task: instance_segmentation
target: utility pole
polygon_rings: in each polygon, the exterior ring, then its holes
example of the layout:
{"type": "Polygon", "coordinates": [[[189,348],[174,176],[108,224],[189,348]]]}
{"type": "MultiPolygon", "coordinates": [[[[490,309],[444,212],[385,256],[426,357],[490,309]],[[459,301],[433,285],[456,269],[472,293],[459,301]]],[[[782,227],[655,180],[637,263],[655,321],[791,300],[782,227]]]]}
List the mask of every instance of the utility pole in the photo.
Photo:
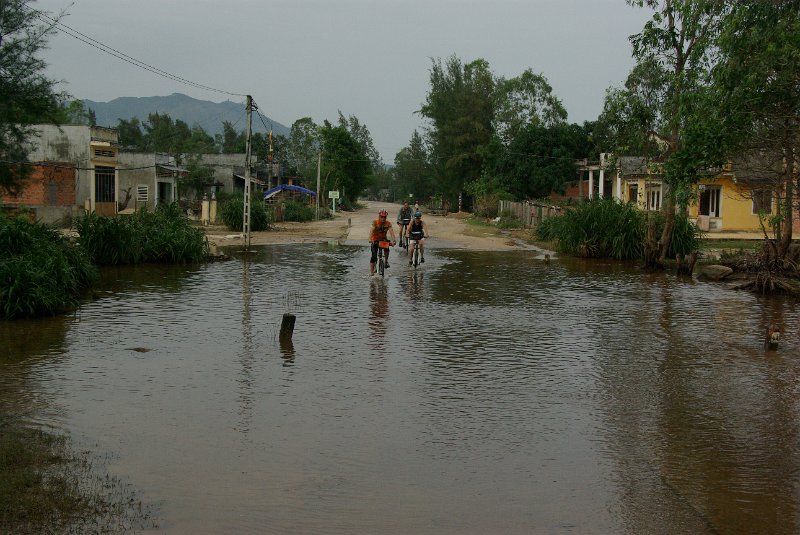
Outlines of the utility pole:
{"type": "Polygon", "coordinates": [[[273,176],[273,168],[274,162],[272,137],[273,133],[271,128],[269,131],[269,143],[268,164],[268,189],[272,187],[271,181],[273,176]]]}
{"type": "Polygon", "coordinates": [[[320,220],[320,184],[321,162],[321,151],[318,151],[317,181],[316,192],[316,220],[320,220]]]}
{"type": "Polygon", "coordinates": [[[249,252],[250,244],[250,219],[251,209],[250,205],[251,183],[251,130],[253,101],[251,96],[247,94],[246,114],[247,118],[245,167],[244,186],[243,226],[245,250],[249,252]]]}

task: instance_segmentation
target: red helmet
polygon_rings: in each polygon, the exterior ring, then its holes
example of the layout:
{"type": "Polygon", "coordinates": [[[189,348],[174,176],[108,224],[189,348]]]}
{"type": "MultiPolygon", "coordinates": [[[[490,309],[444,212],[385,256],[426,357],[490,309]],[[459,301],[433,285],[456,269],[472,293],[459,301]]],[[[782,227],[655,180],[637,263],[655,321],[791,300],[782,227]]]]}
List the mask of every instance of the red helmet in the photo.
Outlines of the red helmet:
{"type": "Polygon", "coordinates": [[[379,213],[379,217],[388,217],[388,212],[385,210],[381,210],[379,213]]]}

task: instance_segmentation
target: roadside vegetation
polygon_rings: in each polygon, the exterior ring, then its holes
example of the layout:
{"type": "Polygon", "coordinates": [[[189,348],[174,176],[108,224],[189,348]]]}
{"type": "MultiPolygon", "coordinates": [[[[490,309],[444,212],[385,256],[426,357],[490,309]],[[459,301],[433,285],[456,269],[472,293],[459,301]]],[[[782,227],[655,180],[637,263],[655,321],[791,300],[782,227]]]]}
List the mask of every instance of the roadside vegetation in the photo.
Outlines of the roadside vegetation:
{"type": "Polygon", "coordinates": [[[73,243],[56,230],[39,222],[31,222],[25,214],[15,217],[0,216],[0,319],[29,318],[63,313],[77,306],[98,276],[97,266],[149,263],[168,263],[189,264],[203,261],[208,256],[208,243],[202,231],[192,226],[174,203],[154,211],[140,210],[130,216],[106,217],[92,214],[76,219],[77,243],[73,243]]]}
{"type": "MultiPolygon", "coordinates": [[[[241,232],[243,228],[243,205],[244,199],[243,194],[236,194],[230,196],[222,202],[220,215],[223,222],[231,231],[241,232]]],[[[264,203],[254,195],[250,204],[250,229],[253,231],[259,231],[270,230],[272,223],[272,216],[267,209],[264,203]]]]}
{"type": "Polygon", "coordinates": [[[504,211],[498,216],[497,225],[498,229],[517,229],[522,228],[522,222],[519,217],[515,214],[509,211],[504,211]]]}
{"type": "MultiPolygon", "coordinates": [[[[250,222],[252,231],[263,231],[271,229],[275,221],[309,222],[315,219],[315,209],[303,202],[292,200],[281,201],[267,205],[255,196],[251,204],[251,218],[250,222]],[[276,217],[276,211],[280,211],[280,218],[276,217]]],[[[243,196],[239,194],[228,197],[223,203],[221,211],[222,221],[229,230],[241,232],[243,225],[243,196]]],[[[329,217],[327,208],[321,208],[322,216],[329,217]]]]}
{"type": "MultiPolygon", "coordinates": [[[[645,252],[644,244],[649,227],[659,233],[665,224],[662,214],[655,212],[643,212],[630,204],[610,199],[593,199],[578,204],[565,210],[563,214],[545,219],[535,228],[535,238],[540,241],[554,243],[560,252],[582,257],[601,258],[611,258],[623,260],[642,259],[645,252]]],[[[672,259],[678,256],[683,257],[697,252],[700,248],[701,236],[699,229],[685,216],[677,218],[673,227],[670,254],[672,259]]]]}
{"type": "Polygon", "coordinates": [[[315,210],[306,204],[296,201],[288,201],[283,204],[283,217],[284,221],[306,222],[314,220],[315,215],[315,210]]]}
{"type": "Polygon", "coordinates": [[[66,437],[10,422],[0,416],[0,472],[3,476],[0,480],[0,533],[28,534],[55,533],[116,533],[140,531],[157,527],[153,510],[149,505],[142,502],[130,486],[102,472],[102,463],[88,452],[73,452],[66,437]]]}
{"type": "Polygon", "coordinates": [[[57,231],[43,224],[29,221],[26,214],[11,218],[0,216],[0,319],[11,319],[51,315],[61,313],[77,305],[82,295],[97,278],[97,271],[84,249],[74,246],[57,231]]]}
{"type": "Polygon", "coordinates": [[[184,264],[201,262],[208,255],[208,245],[202,231],[192,226],[183,214],[177,204],[160,206],[155,210],[140,209],[130,216],[106,217],[91,213],[77,219],[75,225],[79,238],[78,243],[85,250],[92,261],[99,265],[118,265],[148,263],[169,263],[184,264]]]}

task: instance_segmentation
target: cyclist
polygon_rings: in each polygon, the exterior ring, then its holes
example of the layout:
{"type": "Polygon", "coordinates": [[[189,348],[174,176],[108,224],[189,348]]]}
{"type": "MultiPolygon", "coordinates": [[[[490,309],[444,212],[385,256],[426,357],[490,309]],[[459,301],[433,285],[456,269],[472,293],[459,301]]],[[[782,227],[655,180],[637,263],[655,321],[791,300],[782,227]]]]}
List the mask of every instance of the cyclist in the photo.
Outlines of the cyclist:
{"type": "MultiPolygon", "coordinates": [[[[372,222],[369,239],[371,246],[371,250],[370,269],[371,275],[374,275],[377,261],[377,255],[379,251],[379,247],[378,243],[381,241],[387,241],[387,235],[391,236],[391,242],[393,246],[396,242],[394,231],[390,222],[387,221],[388,213],[386,210],[380,210],[378,219],[372,222]]],[[[386,248],[385,255],[386,260],[385,267],[389,268],[388,256],[389,258],[389,250],[386,248]]]]}
{"type": "MultiPolygon", "coordinates": [[[[422,215],[420,211],[415,211],[414,218],[409,226],[408,233],[410,241],[409,244],[409,251],[413,251],[414,244],[418,242],[420,254],[421,263],[425,263],[424,254],[424,240],[427,234],[427,229],[426,224],[421,220],[422,215]]],[[[409,266],[412,265],[411,259],[409,259],[409,266]]]]}
{"type": "Polygon", "coordinates": [[[412,216],[412,211],[408,201],[405,201],[397,216],[397,223],[400,229],[400,241],[402,245],[404,235],[407,235],[407,227],[411,220],[412,216]]]}

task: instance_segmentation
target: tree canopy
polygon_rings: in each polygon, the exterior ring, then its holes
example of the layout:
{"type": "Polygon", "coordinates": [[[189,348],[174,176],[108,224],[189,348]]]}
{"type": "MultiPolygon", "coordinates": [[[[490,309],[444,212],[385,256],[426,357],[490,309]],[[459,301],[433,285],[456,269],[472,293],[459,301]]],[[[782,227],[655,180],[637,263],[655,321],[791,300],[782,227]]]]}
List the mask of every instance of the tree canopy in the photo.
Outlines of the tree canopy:
{"type": "Polygon", "coordinates": [[[326,120],[320,131],[323,156],[321,173],[323,180],[322,191],[338,190],[343,200],[349,204],[354,204],[363,190],[369,186],[372,178],[371,170],[372,166],[361,144],[342,126],[333,126],[326,120]]]}
{"type": "Polygon", "coordinates": [[[722,132],[719,115],[714,107],[710,89],[710,74],[715,48],[715,39],[726,10],[725,3],[713,0],[627,0],[630,5],[653,8],[654,13],[641,32],[631,37],[635,64],[626,81],[624,89],[609,91],[599,123],[614,137],[617,150],[633,150],[664,165],[664,196],[662,207],[666,222],[658,242],[647,243],[645,248],[646,264],[653,268],[663,268],[670,245],[675,216],[675,205],[685,209],[689,201],[693,183],[697,182],[702,171],[723,163],[724,157],[720,136],[722,132]]]}
{"type": "Polygon", "coordinates": [[[61,103],[67,100],[67,96],[55,90],[55,81],[44,75],[46,65],[39,55],[56,23],[43,24],[27,0],[6,0],[0,3],[0,190],[12,193],[18,192],[21,181],[31,172],[27,163],[34,132],[30,125],[41,123],[57,123],[64,117],[61,103]]]}
{"type": "Polygon", "coordinates": [[[797,216],[800,181],[800,0],[777,0],[772,2],[742,0],[730,3],[730,9],[722,23],[718,41],[719,59],[713,70],[714,100],[721,110],[719,115],[724,118],[725,137],[728,153],[735,162],[743,180],[748,181],[753,189],[777,195],[777,216],[773,221],[779,239],[773,255],[780,260],[787,255],[792,238],[792,228],[797,216]]]}
{"type": "Polygon", "coordinates": [[[426,160],[425,173],[417,173],[428,185],[416,184],[416,190],[446,195],[452,200],[461,190],[473,195],[505,192],[519,198],[548,195],[563,188],[563,183],[575,176],[574,159],[585,157],[586,139],[575,139],[574,135],[585,136],[588,132],[577,125],[567,126],[567,112],[544,76],[529,69],[514,78],[495,77],[486,60],[480,59],[465,64],[454,55],[445,60],[433,60],[430,72],[430,87],[420,112],[430,123],[426,133],[427,152],[419,151],[420,142],[412,137],[412,145],[402,150],[395,158],[404,167],[398,176],[406,175],[411,162],[424,154],[426,160]]]}

